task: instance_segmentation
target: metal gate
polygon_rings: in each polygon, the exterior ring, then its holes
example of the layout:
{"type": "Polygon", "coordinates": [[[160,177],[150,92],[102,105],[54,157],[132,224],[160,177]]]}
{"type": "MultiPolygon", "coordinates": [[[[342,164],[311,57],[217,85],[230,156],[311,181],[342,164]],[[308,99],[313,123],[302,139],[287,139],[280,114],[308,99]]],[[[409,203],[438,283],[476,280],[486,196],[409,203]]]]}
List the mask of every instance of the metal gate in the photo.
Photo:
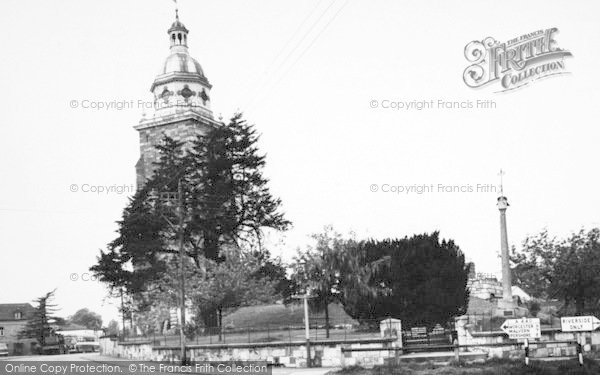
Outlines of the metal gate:
{"type": "Polygon", "coordinates": [[[440,326],[437,326],[432,329],[428,329],[425,327],[414,327],[409,330],[402,331],[403,351],[406,352],[412,352],[434,350],[442,346],[452,345],[456,337],[453,330],[445,329],[440,326]]]}

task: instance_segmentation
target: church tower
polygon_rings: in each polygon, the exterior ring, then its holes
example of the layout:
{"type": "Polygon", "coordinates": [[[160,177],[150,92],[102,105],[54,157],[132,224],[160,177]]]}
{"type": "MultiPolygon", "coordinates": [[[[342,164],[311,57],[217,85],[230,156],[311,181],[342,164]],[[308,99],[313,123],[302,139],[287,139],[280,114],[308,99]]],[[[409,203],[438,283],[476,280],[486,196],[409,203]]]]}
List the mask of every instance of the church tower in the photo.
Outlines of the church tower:
{"type": "Polygon", "coordinates": [[[154,97],[154,107],[149,117],[143,116],[138,125],[134,126],[140,136],[140,158],[136,165],[136,180],[138,188],[142,187],[152,176],[154,169],[153,163],[157,161],[158,153],[155,147],[161,142],[165,135],[184,143],[192,140],[199,134],[203,134],[212,128],[220,126],[219,122],[215,121],[210,106],[211,102],[210,91],[212,87],[205,75],[201,66],[188,52],[188,30],[179,19],[178,11],[176,9],[176,18],[167,32],[170,45],[170,52],[151,86],[150,90],[154,97]]]}

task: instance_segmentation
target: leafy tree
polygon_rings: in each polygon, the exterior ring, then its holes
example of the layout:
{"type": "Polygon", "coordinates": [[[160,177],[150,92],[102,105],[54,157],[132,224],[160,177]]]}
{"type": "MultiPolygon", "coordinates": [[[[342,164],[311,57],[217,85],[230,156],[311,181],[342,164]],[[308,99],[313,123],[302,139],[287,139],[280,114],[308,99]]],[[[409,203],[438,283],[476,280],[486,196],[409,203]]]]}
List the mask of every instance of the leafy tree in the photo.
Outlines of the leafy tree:
{"type": "Polygon", "coordinates": [[[511,271],[513,282],[534,297],[545,299],[549,298],[549,292],[551,288],[551,282],[554,272],[554,262],[558,256],[557,251],[559,247],[559,241],[554,237],[550,236],[546,229],[535,236],[530,236],[525,239],[522,245],[522,249],[518,251],[514,246],[511,250],[511,260],[514,265],[511,271]]]}
{"type": "Polygon", "coordinates": [[[38,344],[42,347],[45,345],[46,339],[53,331],[52,325],[56,324],[57,318],[54,314],[56,311],[56,305],[51,302],[54,297],[55,290],[47,293],[34,301],[36,305],[33,315],[30,317],[25,326],[18,334],[18,338],[33,338],[37,340],[38,344]]]}
{"type": "Polygon", "coordinates": [[[84,326],[88,329],[93,330],[97,330],[101,329],[102,325],[102,317],[98,314],[93,312],[86,308],[84,308],[77,311],[69,320],[70,323],[76,324],[84,326]]]}
{"type": "MultiPolygon", "coordinates": [[[[203,259],[200,269],[190,262],[186,264],[186,301],[191,303],[199,324],[208,329],[217,329],[220,338],[221,333],[222,321],[225,311],[230,311],[242,306],[271,302],[280,297],[275,291],[278,282],[267,277],[258,277],[258,271],[261,266],[260,259],[253,252],[243,252],[238,249],[229,249],[224,261],[220,262],[208,259],[203,259]],[[215,311],[217,319],[213,324],[212,318],[215,311]]],[[[177,260],[173,260],[167,265],[174,272],[167,272],[161,280],[160,287],[147,294],[150,301],[162,301],[166,305],[175,306],[179,297],[180,279],[176,271],[179,266],[177,260]]],[[[155,308],[158,304],[153,304],[151,308],[155,308]]]]}
{"type": "MultiPolygon", "coordinates": [[[[272,302],[277,298],[275,291],[275,282],[267,278],[258,278],[254,275],[259,268],[259,264],[253,256],[235,255],[229,254],[224,262],[207,261],[204,275],[197,274],[193,281],[193,290],[192,299],[200,315],[205,316],[216,310],[218,319],[217,327],[222,328],[222,320],[224,311],[231,310],[244,306],[272,302]]],[[[221,330],[219,328],[219,338],[221,330]]]]}
{"type": "Polygon", "coordinates": [[[119,334],[119,323],[115,320],[111,320],[108,324],[108,325],[105,329],[105,335],[110,336],[118,336],[119,334]]]}
{"type": "Polygon", "coordinates": [[[343,247],[345,243],[340,234],[335,232],[331,226],[327,226],[322,233],[311,236],[315,241],[315,246],[307,248],[305,251],[300,251],[295,260],[296,261],[293,278],[295,282],[303,291],[311,296],[309,300],[309,305],[314,312],[325,312],[326,338],[329,338],[330,331],[329,316],[329,304],[340,301],[340,293],[339,289],[340,279],[340,271],[338,266],[343,252],[343,247]]]}
{"type": "Polygon", "coordinates": [[[533,317],[537,317],[538,313],[541,311],[541,307],[539,302],[535,301],[529,301],[526,305],[528,309],[533,317]]]}
{"type": "Polygon", "coordinates": [[[466,287],[469,268],[459,247],[451,240],[440,240],[438,231],[431,234],[415,235],[409,238],[379,241],[371,240],[350,245],[347,253],[351,258],[344,262],[349,265],[342,268],[342,279],[340,285],[345,311],[354,318],[364,322],[389,316],[400,319],[408,326],[417,325],[432,326],[439,323],[444,325],[451,317],[466,313],[469,292],[466,287]],[[366,267],[366,272],[356,274],[352,272],[366,267]],[[356,287],[366,283],[370,288],[356,287]]]}
{"type": "Polygon", "coordinates": [[[258,280],[264,279],[269,280],[274,284],[274,289],[275,295],[282,297],[284,303],[290,303],[293,295],[297,288],[295,281],[287,277],[287,267],[282,261],[280,257],[273,258],[268,250],[252,252],[258,263],[259,267],[257,271],[252,274],[252,277],[258,280]]]}
{"type": "Polygon", "coordinates": [[[515,283],[536,297],[541,298],[559,298],[565,302],[563,314],[574,309],[575,314],[594,313],[600,311],[600,275],[598,271],[600,264],[600,229],[595,228],[588,231],[581,230],[562,240],[550,236],[546,230],[535,236],[526,238],[520,251],[513,248],[512,260],[514,264],[513,271],[515,283]]]}
{"type": "MultiPolygon", "coordinates": [[[[145,335],[150,335],[156,333],[165,334],[164,330],[165,322],[170,322],[171,316],[171,307],[176,305],[173,303],[168,303],[162,300],[156,300],[149,304],[146,300],[144,303],[138,303],[138,308],[134,316],[136,327],[145,335]]],[[[171,325],[167,323],[167,327],[171,325]]]]}

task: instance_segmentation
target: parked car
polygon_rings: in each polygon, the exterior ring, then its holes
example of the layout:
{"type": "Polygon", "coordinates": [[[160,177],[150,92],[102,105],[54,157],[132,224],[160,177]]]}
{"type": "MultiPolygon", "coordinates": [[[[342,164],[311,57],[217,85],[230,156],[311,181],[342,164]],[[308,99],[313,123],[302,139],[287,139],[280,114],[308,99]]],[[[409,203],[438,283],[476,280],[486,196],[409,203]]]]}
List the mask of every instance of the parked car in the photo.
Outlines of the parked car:
{"type": "Polygon", "coordinates": [[[42,348],[42,354],[46,355],[53,354],[68,354],[69,351],[65,343],[64,337],[61,335],[53,333],[45,337],[45,344],[42,348]]]}
{"type": "Polygon", "coordinates": [[[65,343],[69,353],[94,352],[99,351],[99,343],[95,337],[87,336],[64,336],[65,343]]]}
{"type": "Polygon", "coordinates": [[[7,344],[3,343],[0,343],[0,356],[8,356],[9,353],[7,344]]]}
{"type": "Polygon", "coordinates": [[[99,346],[100,348],[99,342],[87,339],[81,342],[77,342],[76,347],[76,351],[79,352],[95,352],[99,351],[99,346]]]}

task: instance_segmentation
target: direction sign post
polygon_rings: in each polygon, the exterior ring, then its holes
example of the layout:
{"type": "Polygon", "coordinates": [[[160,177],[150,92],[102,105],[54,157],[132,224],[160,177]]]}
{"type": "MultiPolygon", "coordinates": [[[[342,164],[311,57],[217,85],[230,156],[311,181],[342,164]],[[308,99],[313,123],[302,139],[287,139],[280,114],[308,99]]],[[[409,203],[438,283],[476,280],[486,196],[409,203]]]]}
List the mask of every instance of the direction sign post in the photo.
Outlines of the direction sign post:
{"type": "Polygon", "coordinates": [[[541,337],[541,327],[539,318],[523,318],[519,319],[508,319],[504,322],[500,328],[512,339],[522,339],[520,340],[529,339],[536,339],[541,337]]]}
{"type": "Polygon", "coordinates": [[[528,365],[530,361],[529,356],[529,340],[539,338],[541,337],[541,327],[539,318],[522,318],[520,319],[507,319],[500,328],[512,339],[519,339],[524,340],[525,364],[528,365]]]}
{"type": "Polygon", "coordinates": [[[577,350],[578,358],[580,365],[583,365],[583,345],[585,345],[584,332],[591,332],[600,327],[600,320],[594,316],[576,316],[572,317],[561,317],[561,328],[562,332],[575,332],[577,336],[577,350]]]}
{"type": "Polygon", "coordinates": [[[564,332],[580,332],[593,331],[600,326],[600,320],[594,316],[576,316],[572,317],[561,317],[561,330],[564,332]]]}

